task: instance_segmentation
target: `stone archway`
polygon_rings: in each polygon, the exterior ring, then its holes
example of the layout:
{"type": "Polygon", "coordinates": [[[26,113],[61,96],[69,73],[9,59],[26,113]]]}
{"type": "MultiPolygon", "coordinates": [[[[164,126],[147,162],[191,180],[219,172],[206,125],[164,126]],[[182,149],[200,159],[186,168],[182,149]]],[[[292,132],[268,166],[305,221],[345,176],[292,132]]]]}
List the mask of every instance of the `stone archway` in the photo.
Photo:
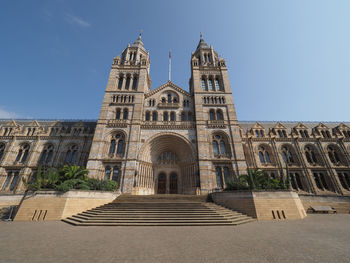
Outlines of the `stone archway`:
{"type": "Polygon", "coordinates": [[[159,175],[164,174],[166,179],[165,186],[165,194],[196,194],[197,178],[196,179],[197,169],[195,159],[196,154],[194,149],[190,142],[185,138],[175,133],[160,133],[150,138],[141,148],[139,155],[139,167],[137,175],[135,189],[134,193],[139,194],[151,194],[164,193],[162,189],[164,183],[163,176],[159,182],[159,175]]]}

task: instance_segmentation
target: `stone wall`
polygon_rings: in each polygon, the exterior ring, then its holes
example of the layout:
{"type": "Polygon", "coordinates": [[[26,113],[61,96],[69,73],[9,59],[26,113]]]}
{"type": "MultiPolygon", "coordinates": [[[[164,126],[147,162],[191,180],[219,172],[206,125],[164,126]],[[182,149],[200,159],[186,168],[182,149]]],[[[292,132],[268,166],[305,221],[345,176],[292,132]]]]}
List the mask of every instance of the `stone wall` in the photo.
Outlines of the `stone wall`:
{"type": "Polygon", "coordinates": [[[12,206],[14,206],[18,205],[23,195],[19,194],[8,194],[4,195],[0,195],[0,208],[12,206]]]}
{"type": "Polygon", "coordinates": [[[269,192],[249,191],[238,191],[234,192],[217,192],[211,194],[214,202],[218,204],[240,212],[261,220],[288,219],[301,219],[306,217],[306,213],[297,193],[290,191],[273,191],[269,192]]]}
{"type": "Polygon", "coordinates": [[[303,195],[299,195],[305,210],[305,211],[310,212],[311,212],[311,206],[329,206],[333,208],[338,212],[336,213],[346,213],[346,214],[350,213],[350,197],[348,196],[321,196],[303,195]]]}
{"type": "Polygon", "coordinates": [[[14,221],[38,221],[59,220],[90,209],[103,205],[112,201],[119,195],[119,193],[113,192],[91,191],[70,191],[64,194],[53,191],[40,191],[27,195],[19,209],[14,221]]]}

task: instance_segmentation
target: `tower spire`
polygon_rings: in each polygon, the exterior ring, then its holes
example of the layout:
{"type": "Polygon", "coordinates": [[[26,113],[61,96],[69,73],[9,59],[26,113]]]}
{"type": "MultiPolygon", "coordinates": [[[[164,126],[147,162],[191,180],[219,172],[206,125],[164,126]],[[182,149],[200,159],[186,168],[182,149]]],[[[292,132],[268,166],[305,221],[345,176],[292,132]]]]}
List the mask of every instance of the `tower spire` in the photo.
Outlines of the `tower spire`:
{"type": "Polygon", "coordinates": [[[169,50],[169,81],[171,81],[171,50],[169,50]]]}

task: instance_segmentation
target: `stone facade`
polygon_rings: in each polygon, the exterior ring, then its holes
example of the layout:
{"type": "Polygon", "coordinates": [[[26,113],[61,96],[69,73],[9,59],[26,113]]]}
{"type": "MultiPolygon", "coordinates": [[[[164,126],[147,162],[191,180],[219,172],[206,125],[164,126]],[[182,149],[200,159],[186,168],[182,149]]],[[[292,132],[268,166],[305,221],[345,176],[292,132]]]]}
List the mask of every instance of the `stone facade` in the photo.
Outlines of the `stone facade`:
{"type": "Polygon", "coordinates": [[[57,167],[69,162],[88,167],[91,177],[119,181],[121,192],[137,194],[171,193],[194,194],[204,194],[224,188],[227,181],[246,172],[247,167],[265,170],[272,177],[277,177],[286,170],[286,161],[290,172],[293,189],[304,194],[331,195],[350,195],[350,128],[347,123],[238,122],[237,119],[225,60],[220,58],[212,46],[208,46],[201,36],[198,46],[191,56],[191,75],[188,92],[169,81],[155,89],[151,90],[150,65],[150,56],[140,37],[123,51],[121,55],[114,58],[101,108],[98,121],[40,121],[8,120],[0,121],[0,193],[22,192],[23,188],[20,178],[31,176],[40,164],[57,167]]]}

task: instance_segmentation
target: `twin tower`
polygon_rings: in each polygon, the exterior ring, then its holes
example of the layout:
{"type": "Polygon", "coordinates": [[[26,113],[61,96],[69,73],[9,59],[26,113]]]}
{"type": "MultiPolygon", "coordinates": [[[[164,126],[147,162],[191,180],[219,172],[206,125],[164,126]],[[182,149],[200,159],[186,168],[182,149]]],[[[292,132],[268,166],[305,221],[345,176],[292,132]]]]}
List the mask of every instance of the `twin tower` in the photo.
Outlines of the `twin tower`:
{"type": "Polygon", "coordinates": [[[91,177],[117,180],[123,193],[142,194],[205,194],[211,191],[224,188],[227,182],[238,175],[246,172],[246,163],[230,85],[225,60],[220,58],[212,46],[208,46],[201,36],[198,46],[191,56],[191,75],[188,92],[169,81],[155,89],[151,90],[150,65],[150,56],[143,43],[140,35],[132,45],[128,45],[121,55],[114,58],[107,85],[89,156],[87,167],[91,177]]]}

